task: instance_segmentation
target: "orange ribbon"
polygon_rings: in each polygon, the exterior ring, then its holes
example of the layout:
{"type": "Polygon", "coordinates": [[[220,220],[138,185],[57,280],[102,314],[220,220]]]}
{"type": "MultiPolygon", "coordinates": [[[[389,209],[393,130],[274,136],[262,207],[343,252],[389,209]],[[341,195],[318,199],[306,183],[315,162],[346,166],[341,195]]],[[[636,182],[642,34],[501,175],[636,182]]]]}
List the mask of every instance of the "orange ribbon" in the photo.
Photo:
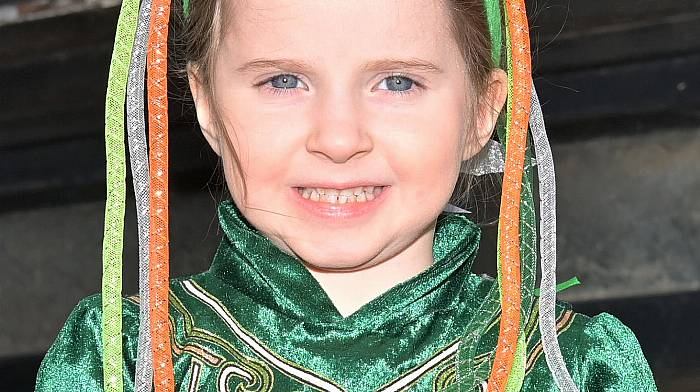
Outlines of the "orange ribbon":
{"type": "Polygon", "coordinates": [[[169,285],[168,162],[168,112],[167,89],[167,44],[170,4],[170,0],[154,0],[152,4],[149,40],[149,49],[147,55],[149,131],[150,163],[150,271],[149,279],[152,345],[155,392],[175,392],[173,365],[170,341],[168,299],[169,285]]]}
{"type": "Polygon", "coordinates": [[[531,94],[531,80],[530,47],[527,18],[524,0],[505,0],[508,19],[508,31],[510,35],[512,63],[512,93],[511,97],[512,113],[510,119],[500,212],[500,242],[502,282],[502,310],[499,334],[494,361],[488,383],[489,392],[500,392],[505,391],[510,371],[514,361],[520,328],[521,304],[520,241],[520,201],[526,148],[531,94]]]}

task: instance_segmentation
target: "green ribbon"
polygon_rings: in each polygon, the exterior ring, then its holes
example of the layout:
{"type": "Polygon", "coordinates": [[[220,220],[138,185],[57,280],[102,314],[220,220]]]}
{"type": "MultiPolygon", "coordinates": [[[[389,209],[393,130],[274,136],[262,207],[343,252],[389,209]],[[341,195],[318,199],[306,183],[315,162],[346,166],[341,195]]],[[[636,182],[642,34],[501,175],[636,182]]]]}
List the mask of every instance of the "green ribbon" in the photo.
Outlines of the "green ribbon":
{"type": "Polygon", "coordinates": [[[126,167],[124,135],[124,108],[128,73],[138,16],[139,0],[123,0],[116,29],[116,35],[109,72],[106,98],[105,117],[105,134],[107,178],[107,197],[105,209],[105,221],[103,243],[102,316],[103,364],[103,380],[104,390],[108,392],[121,392],[123,388],[122,347],[122,304],[121,300],[123,236],[126,186],[126,167]]]}
{"type": "Polygon", "coordinates": [[[502,15],[499,0],[485,0],[485,8],[491,40],[491,52],[494,66],[500,67],[502,47],[502,15]]]}
{"type": "MultiPolygon", "coordinates": [[[[566,281],[556,285],[556,292],[560,292],[565,290],[573,286],[581,284],[581,283],[577,277],[574,277],[566,281]]],[[[536,296],[540,296],[540,289],[536,288],[534,292],[536,296]]]]}
{"type": "Polygon", "coordinates": [[[189,0],[183,0],[183,4],[182,2],[183,8],[183,13],[185,18],[188,18],[190,13],[189,7],[190,9],[190,4],[189,0]]]}

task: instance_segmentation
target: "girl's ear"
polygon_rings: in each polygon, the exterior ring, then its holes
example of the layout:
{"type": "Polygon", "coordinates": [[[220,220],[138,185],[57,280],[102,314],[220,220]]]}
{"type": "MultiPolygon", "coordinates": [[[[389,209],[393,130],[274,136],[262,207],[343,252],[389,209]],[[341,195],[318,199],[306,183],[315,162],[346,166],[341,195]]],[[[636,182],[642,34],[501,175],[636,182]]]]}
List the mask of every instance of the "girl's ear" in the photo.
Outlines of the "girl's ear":
{"type": "Polygon", "coordinates": [[[203,90],[197,70],[193,67],[189,65],[187,67],[188,81],[195,106],[198,122],[205,138],[213,150],[217,155],[221,156],[220,141],[217,133],[211,123],[211,114],[209,102],[203,90]]]}
{"type": "Polygon", "coordinates": [[[465,146],[462,159],[467,160],[483,149],[486,144],[492,135],[501,111],[507,98],[508,86],[507,73],[501,69],[496,68],[491,71],[489,75],[489,79],[483,96],[480,101],[477,110],[476,126],[474,130],[474,137],[465,146]]]}

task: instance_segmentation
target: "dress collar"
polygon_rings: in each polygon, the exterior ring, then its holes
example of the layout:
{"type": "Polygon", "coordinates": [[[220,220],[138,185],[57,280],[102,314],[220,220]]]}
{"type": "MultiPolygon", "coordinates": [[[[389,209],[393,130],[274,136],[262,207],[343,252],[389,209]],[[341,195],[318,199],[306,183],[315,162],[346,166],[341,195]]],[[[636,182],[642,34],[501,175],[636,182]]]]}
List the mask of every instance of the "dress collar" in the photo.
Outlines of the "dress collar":
{"type": "Polygon", "coordinates": [[[220,223],[225,235],[217,251],[209,273],[257,303],[273,311],[310,323],[332,325],[337,328],[358,329],[377,328],[389,323],[409,323],[425,313],[454,307],[461,299],[462,289],[469,276],[480,238],[480,229],[463,214],[444,212],[438,217],[433,246],[434,264],[416,276],[395,286],[377,297],[346,318],[341,315],[318,282],[298,259],[284,252],[248,222],[230,199],[221,203],[218,210],[220,223]]]}

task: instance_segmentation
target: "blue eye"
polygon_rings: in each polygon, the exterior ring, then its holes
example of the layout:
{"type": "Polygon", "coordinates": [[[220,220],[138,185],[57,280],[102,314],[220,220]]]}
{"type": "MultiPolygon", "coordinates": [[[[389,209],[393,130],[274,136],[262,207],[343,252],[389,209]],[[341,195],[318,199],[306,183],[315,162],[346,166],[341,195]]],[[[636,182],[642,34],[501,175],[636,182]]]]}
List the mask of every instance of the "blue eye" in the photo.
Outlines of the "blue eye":
{"type": "Polygon", "coordinates": [[[288,89],[297,88],[300,81],[296,76],[289,74],[280,74],[282,75],[277,75],[270,79],[271,84],[274,88],[283,89],[288,89]]]}
{"type": "Polygon", "coordinates": [[[414,81],[407,77],[398,75],[394,75],[386,78],[381,81],[380,86],[384,86],[388,91],[403,92],[409,90],[413,87],[414,81]]]}

